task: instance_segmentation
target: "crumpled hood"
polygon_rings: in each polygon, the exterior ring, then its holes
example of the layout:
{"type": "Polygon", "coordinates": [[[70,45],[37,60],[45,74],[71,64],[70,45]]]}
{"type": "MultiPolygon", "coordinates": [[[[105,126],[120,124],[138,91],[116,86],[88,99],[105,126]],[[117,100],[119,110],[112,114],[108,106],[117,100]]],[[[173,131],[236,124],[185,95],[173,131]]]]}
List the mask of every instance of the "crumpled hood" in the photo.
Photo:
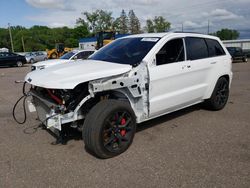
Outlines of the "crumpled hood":
{"type": "Polygon", "coordinates": [[[70,60],[66,59],[50,59],[52,60],[47,60],[38,62],[33,64],[32,66],[37,66],[35,67],[40,66],[45,66],[46,68],[52,66],[57,65],[63,63],[70,62],[70,60]]]}
{"type": "Polygon", "coordinates": [[[46,88],[61,89],[72,89],[79,84],[84,82],[102,78],[106,77],[113,76],[125,73],[132,69],[132,65],[126,65],[114,63],[104,62],[106,61],[86,60],[82,60],[74,63],[66,63],[55,66],[49,67],[45,69],[38,71],[33,71],[27,74],[25,78],[25,81],[33,85],[46,88]]]}

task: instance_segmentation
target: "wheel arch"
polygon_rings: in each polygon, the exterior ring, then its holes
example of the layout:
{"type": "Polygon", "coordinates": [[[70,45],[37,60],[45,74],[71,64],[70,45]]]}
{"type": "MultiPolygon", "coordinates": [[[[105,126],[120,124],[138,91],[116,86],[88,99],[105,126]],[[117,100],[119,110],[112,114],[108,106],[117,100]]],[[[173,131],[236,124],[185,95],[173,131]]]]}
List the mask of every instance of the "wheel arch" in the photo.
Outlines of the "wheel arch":
{"type": "Polygon", "coordinates": [[[226,73],[227,74],[223,74],[221,75],[216,79],[214,79],[211,85],[208,89],[208,93],[207,91],[206,94],[204,98],[205,99],[209,99],[211,97],[217,82],[219,79],[224,77],[229,83],[229,88],[231,84],[231,79],[230,75],[226,73]]]}

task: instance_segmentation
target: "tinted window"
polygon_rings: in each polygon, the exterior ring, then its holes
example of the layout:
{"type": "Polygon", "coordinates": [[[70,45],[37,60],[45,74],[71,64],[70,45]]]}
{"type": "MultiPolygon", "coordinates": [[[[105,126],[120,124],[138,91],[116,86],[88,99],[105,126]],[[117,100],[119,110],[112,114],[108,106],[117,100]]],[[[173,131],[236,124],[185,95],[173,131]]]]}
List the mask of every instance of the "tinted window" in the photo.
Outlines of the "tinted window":
{"type": "Polygon", "coordinates": [[[156,57],[156,64],[159,65],[171,63],[181,61],[185,60],[184,59],[184,51],[183,40],[181,39],[173,39],[175,40],[168,41],[157,54],[156,57]]]}
{"type": "Polygon", "coordinates": [[[184,40],[186,41],[187,57],[188,60],[194,60],[198,59],[207,58],[208,56],[208,51],[207,46],[204,39],[200,38],[190,37],[188,37],[184,40]]]}
{"type": "Polygon", "coordinates": [[[134,66],[138,65],[151,49],[157,42],[160,38],[121,38],[123,39],[118,39],[109,44],[109,45],[105,46],[92,55],[89,59],[98,60],[117,63],[122,64],[127,64],[134,65],[134,66]]]}
{"type": "Polygon", "coordinates": [[[72,52],[69,52],[60,57],[60,59],[70,59],[74,54],[75,56],[75,52],[71,51],[72,52]]]}
{"type": "Polygon", "coordinates": [[[88,58],[90,54],[89,51],[83,51],[85,52],[81,52],[75,56],[77,56],[77,59],[87,59],[88,58]]]}
{"type": "Polygon", "coordinates": [[[209,57],[219,56],[221,55],[225,55],[225,53],[223,49],[219,43],[218,42],[218,41],[210,39],[205,39],[208,47],[209,57]]]}

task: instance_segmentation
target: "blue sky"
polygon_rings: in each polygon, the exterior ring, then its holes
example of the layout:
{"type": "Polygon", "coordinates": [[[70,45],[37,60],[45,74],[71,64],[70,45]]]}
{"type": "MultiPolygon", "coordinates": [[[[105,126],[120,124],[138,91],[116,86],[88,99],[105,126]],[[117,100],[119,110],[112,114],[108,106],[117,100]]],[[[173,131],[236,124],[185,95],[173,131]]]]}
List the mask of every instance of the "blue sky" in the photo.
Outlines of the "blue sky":
{"type": "Polygon", "coordinates": [[[81,12],[87,11],[91,12],[97,9],[102,9],[112,11],[114,17],[118,17],[123,8],[127,12],[132,8],[144,26],[146,19],[161,15],[171,22],[173,30],[181,30],[182,24],[185,31],[191,31],[205,33],[207,32],[208,19],[210,23],[210,31],[214,32],[222,28],[227,28],[239,30],[241,34],[241,38],[250,38],[250,0],[198,0],[133,0],[93,0],[89,1],[79,0],[1,0],[0,5],[0,27],[6,28],[9,22],[12,25],[21,25],[26,27],[30,27],[34,25],[45,25],[51,27],[58,27],[63,26],[74,27],[77,18],[81,17],[81,12]]]}
{"type": "Polygon", "coordinates": [[[37,9],[31,6],[24,1],[22,0],[1,0],[0,5],[0,27],[7,27],[8,23],[9,23],[12,25],[20,25],[24,26],[29,27],[35,24],[41,24],[38,22],[32,22],[26,18],[29,16],[34,15],[42,13],[43,10],[37,9]]]}

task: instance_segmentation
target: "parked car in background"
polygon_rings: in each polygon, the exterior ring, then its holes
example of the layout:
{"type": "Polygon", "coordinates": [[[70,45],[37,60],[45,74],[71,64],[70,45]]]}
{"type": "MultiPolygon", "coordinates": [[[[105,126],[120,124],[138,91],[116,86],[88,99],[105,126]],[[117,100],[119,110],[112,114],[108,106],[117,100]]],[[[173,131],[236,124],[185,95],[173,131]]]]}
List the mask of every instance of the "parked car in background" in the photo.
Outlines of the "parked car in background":
{"type": "Polygon", "coordinates": [[[29,63],[33,63],[32,64],[36,62],[41,61],[47,60],[47,54],[46,52],[38,51],[36,52],[29,52],[25,54],[26,61],[29,63]]]}
{"type": "Polygon", "coordinates": [[[232,57],[234,61],[239,60],[244,61],[242,62],[246,62],[248,61],[246,53],[243,52],[242,48],[238,47],[227,47],[228,52],[229,52],[232,57]]]}
{"type": "Polygon", "coordinates": [[[39,62],[32,65],[31,69],[32,71],[35,70],[40,69],[40,70],[45,68],[60,64],[65,63],[72,62],[76,60],[82,59],[86,59],[92,54],[96,51],[94,50],[74,50],[65,54],[58,59],[53,59],[39,62]]]}
{"type": "Polygon", "coordinates": [[[24,56],[14,53],[10,52],[0,52],[0,66],[13,66],[22,67],[26,62],[26,60],[24,56]]]}

